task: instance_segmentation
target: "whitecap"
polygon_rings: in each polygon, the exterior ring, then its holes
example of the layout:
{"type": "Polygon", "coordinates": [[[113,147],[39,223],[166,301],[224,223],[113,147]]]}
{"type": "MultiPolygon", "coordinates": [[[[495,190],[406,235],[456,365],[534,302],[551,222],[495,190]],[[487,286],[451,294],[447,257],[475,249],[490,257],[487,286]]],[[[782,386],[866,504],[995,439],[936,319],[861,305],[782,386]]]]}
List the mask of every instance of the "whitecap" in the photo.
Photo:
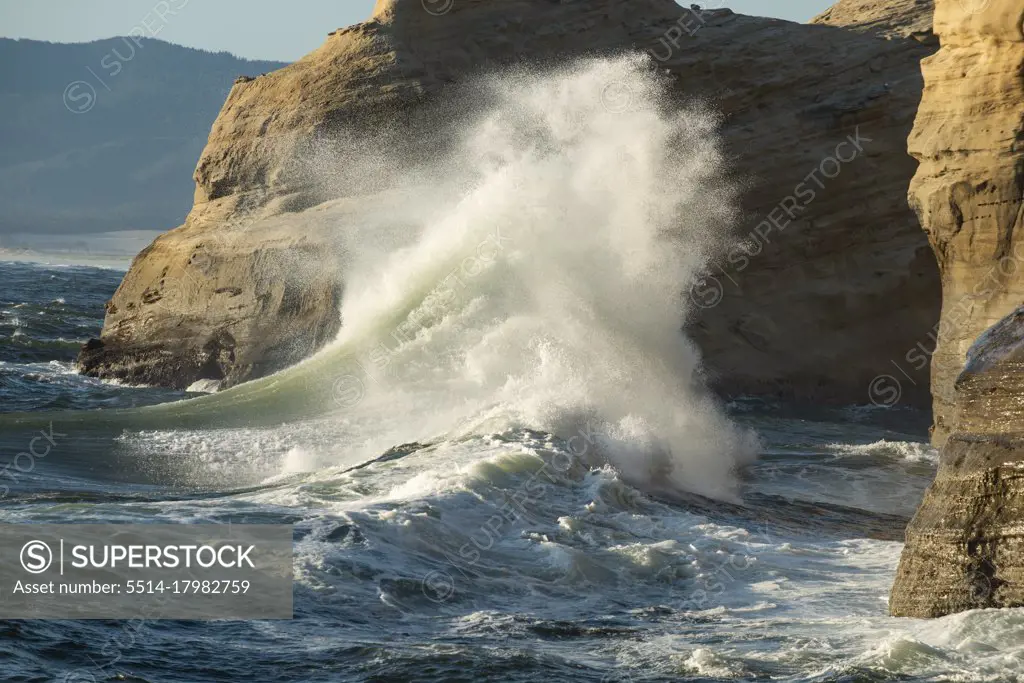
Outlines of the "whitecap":
{"type": "Polygon", "coordinates": [[[889,441],[884,439],[872,443],[864,444],[851,444],[833,443],[826,446],[828,450],[842,455],[875,456],[907,461],[937,463],[939,458],[939,451],[927,443],[903,441],[889,441]]]}

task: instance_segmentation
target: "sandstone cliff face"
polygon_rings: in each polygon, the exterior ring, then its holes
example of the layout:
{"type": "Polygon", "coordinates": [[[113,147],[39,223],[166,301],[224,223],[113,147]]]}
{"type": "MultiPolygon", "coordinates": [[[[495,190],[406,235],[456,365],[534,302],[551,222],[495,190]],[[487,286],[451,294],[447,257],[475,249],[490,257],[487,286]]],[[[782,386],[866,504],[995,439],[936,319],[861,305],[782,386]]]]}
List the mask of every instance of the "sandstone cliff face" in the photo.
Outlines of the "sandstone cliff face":
{"type": "Polygon", "coordinates": [[[939,446],[954,427],[954,382],[963,365],[966,352],[978,335],[1020,304],[1024,297],[1024,243],[1021,238],[1024,185],[1024,77],[1024,5],[1018,0],[939,0],[935,23],[943,49],[923,62],[926,88],[908,148],[921,163],[911,185],[910,199],[931,242],[942,274],[943,304],[932,368],[935,426],[932,440],[939,446]]]}
{"type": "Polygon", "coordinates": [[[890,611],[897,616],[933,617],[973,608],[1024,606],[1024,403],[1024,307],[1018,308],[1024,294],[1024,278],[1019,274],[1024,248],[1019,236],[1024,186],[1024,7],[1019,0],[938,0],[935,24],[943,49],[924,63],[926,90],[909,147],[922,162],[911,186],[911,199],[934,248],[942,274],[944,297],[933,369],[936,443],[944,443],[939,470],[910,526],[890,601],[890,611]],[[1008,311],[1014,311],[979,337],[979,333],[1008,311]]]}
{"type": "MultiPolygon", "coordinates": [[[[910,38],[889,40],[828,26],[807,26],[736,15],[727,10],[694,13],[669,0],[598,0],[560,4],[544,0],[460,0],[456,3],[380,0],[370,21],[332,33],[322,47],[293,65],[256,79],[241,79],[230,93],[196,169],[195,207],[182,227],[165,235],[137,259],[111,303],[101,339],[84,350],[80,365],[90,374],[180,386],[205,378],[237,382],[284,367],[321,345],[339,327],[337,299],[342,288],[330,236],[272,216],[305,210],[333,198],[294,160],[341,130],[401,130],[419,106],[482,68],[520,61],[634,49],[649,51],[653,65],[669,71],[684,96],[705,96],[726,114],[724,132],[739,176],[746,180],[746,224],[736,228],[744,246],[710,269],[692,293],[700,312],[691,329],[706,355],[713,381],[724,390],[865,403],[870,382],[927,336],[939,312],[938,275],[927,244],[905,200],[914,165],[904,149],[922,87],[917,63],[932,49],[910,38]],[[305,250],[300,271],[289,265],[293,245],[305,250]]],[[[927,401],[927,372],[922,365],[905,385],[904,400],[927,401]]]]}
{"type": "Polygon", "coordinates": [[[906,542],[890,601],[890,612],[895,616],[934,617],[974,608],[1024,606],[1024,430],[1024,410],[1020,398],[1024,391],[1024,307],[1016,310],[978,339],[968,354],[967,366],[956,381],[958,419],[956,432],[950,436],[943,448],[939,470],[907,532],[906,542]]]}
{"type": "Polygon", "coordinates": [[[913,37],[922,42],[934,43],[932,31],[934,0],[841,0],[826,11],[812,19],[810,23],[845,27],[852,30],[888,37],[913,37]]]}
{"type": "Polygon", "coordinates": [[[84,346],[78,363],[85,373],[129,382],[185,389],[200,380],[209,380],[224,388],[280,369],[315,352],[337,333],[341,291],[332,257],[322,249],[328,238],[326,230],[312,223],[299,235],[270,220],[241,225],[219,224],[216,239],[203,232],[201,223],[192,223],[164,235],[138,255],[113,299],[108,303],[103,335],[84,346]]]}

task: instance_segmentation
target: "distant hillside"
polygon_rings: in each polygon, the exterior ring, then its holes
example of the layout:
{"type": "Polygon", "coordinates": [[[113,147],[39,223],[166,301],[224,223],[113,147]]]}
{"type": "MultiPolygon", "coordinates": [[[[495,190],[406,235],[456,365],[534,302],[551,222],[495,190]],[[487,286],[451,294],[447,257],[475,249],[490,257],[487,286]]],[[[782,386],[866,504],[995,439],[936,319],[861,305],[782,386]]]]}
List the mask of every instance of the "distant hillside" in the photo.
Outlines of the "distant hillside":
{"type": "Polygon", "coordinates": [[[283,67],[284,63],[244,60],[227,53],[212,53],[150,39],[137,44],[130,38],[114,38],[85,44],[59,44],[28,40],[0,39],[0,205],[0,236],[15,233],[91,233],[133,229],[168,229],[180,223],[191,206],[194,186],[190,178],[210,129],[236,76],[256,75],[283,67]]]}

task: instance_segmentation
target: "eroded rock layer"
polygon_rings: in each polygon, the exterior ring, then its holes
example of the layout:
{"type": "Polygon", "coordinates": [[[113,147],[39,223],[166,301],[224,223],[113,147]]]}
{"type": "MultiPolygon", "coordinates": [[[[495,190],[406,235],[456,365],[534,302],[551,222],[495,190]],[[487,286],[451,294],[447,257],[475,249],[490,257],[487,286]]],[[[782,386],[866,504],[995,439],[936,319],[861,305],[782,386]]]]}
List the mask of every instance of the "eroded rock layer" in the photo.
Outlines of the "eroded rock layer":
{"type": "Polygon", "coordinates": [[[934,617],[974,608],[1024,606],[1024,307],[1016,310],[981,337],[970,350],[966,367],[956,382],[957,428],[943,446],[939,470],[906,534],[906,542],[890,600],[890,612],[895,616],[934,617]]]}
{"type": "Polygon", "coordinates": [[[526,61],[636,50],[650,52],[653,68],[666,69],[684,97],[704,97],[726,114],[723,130],[737,173],[747,188],[742,202],[748,221],[736,229],[745,246],[711,268],[692,295],[701,314],[691,321],[692,333],[706,354],[712,380],[725,391],[858,403],[869,401],[873,377],[904,371],[896,400],[928,401],[927,357],[904,360],[935,324],[939,299],[938,275],[926,241],[905,201],[914,164],[904,149],[922,87],[918,64],[933,48],[911,39],[885,39],[832,26],[804,26],[778,20],[738,16],[727,10],[693,12],[669,0],[596,0],[558,3],[547,0],[459,0],[454,3],[380,0],[370,21],[333,32],[323,46],[293,65],[256,79],[240,79],[228,97],[197,166],[195,204],[184,226],[163,236],[137,258],[110,306],[101,338],[84,349],[80,365],[91,374],[181,387],[201,378],[240,382],[294,362],[325,342],[338,327],[338,299],[342,284],[330,236],[295,220],[271,222],[269,216],[306,211],[334,197],[295,160],[340,131],[401,130],[413,110],[481,70],[526,61]],[[293,246],[305,253],[301,270],[289,266],[293,246]]]}
{"type": "Polygon", "coordinates": [[[810,23],[845,27],[849,29],[889,37],[913,37],[923,42],[933,42],[932,15],[935,0],[841,0],[813,19],[810,23]]]}

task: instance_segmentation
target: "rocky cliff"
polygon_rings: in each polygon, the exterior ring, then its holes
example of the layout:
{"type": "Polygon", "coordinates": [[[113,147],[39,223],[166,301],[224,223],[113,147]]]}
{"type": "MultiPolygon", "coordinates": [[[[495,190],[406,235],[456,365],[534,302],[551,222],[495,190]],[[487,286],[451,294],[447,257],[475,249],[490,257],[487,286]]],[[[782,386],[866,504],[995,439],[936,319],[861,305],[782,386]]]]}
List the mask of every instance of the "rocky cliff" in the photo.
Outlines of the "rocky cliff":
{"type": "Polygon", "coordinates": [[[845,27],[849,29],[885,37],[913,37],[919,41],[935,44],[932,22],[934,7],[934,0],[841,0],[826,11],[812,19],[810,23],[845,27]]]}
{"type": "Polygon", "coordinates": [[[943,446],[939,470],[907,532],[906,542],[890,600],[890,611],[894,616],[935,617],[969,609],[1024,606],[1024,410],[1020,398],[1024,391],[1024,307],[1017,309],[978,339],[969,351],[966,366],[955,383],[957,416],[956,430],[943,446]]]}
{"type": "Polygon", "coordinates": [[[890,602],[893,615],[931,617],[974,608],[1024,606],[1024,413],[1020,397],[1024,392],[1024,308],[1017,308],[1024,297],[1024,278],[1019,273],[1024,251],[1020,238],[1024,176],[1024,9],[1019,0],[992,0],[976,3],[959,0],[938,0],[936,26],[943,48],[924,63],[926,91],[909,145],[921,164],[911,186],[911,198],[934,248],[942,274],[944,300],[933,367],[935,406],[935,442],[944,443],[938,472],[910,526],[890,602]],[[979,333],[1008,311],[1012,312],[979,337],[979,333]]]}
{"type": "MultiPolygon", "coordinates": [[[[182,227],[163,236],[138,257],[109,306],[102,337],[88,345],[80,357],[85,373],[184,387],[201,378],[232,384],[281,368],[323,344],[338,329],[338,298],[342,287],[329,233],[281,216],[306,211],[338,195],[314,180],[299,159],[340,132],[388,130],[398,144],[419,145],[427,155],[431,142],[415,135],[415,110],[480,70],[509,63],[634,49],[650,52],[652,67],[667,70],[683,96],[702,96],[725,112],[724,132],[737,175],[743,179],[746,222],[736,228],[741,243],[690,292],[700,313],[690,325],[706,355],[713,382],[727,391],[865,403],[875,376],[891,373],[933,326],[940,306],[938,275],[926,241],[905,201],[914,165],[904,148],[922,88],[918,64],[933,48],[913,39],[891,39],[826,25],[804,26],[777,20],[738,16],[727,10],[692,11],[669,0],[598,0],[557,4],[546,0],[460,0],[456,3],[380,0],[370,21],[333,32],[323,46],[293,65],[256,79],[240,79],[229,94],[196,169],[195,205],[182,227]]],[[[928,401],[927,356],[920,356],[895,399],[928,401]]],[[[351,200],[363,190],[354,182],[340,183],[351,200]]],[[[931,10],[919,5],[922,22],[931,10]]],[[[333,161],[344,174],[344,157],[333,161]]]]}
{"type": "Polygon", "coordinates": [[[911,185],[910,199],[932,244],[942,276],[943,298],[941,321],[930,337],[937,338],[932,364],[935,427],[932,440],[940,446],[954,427],[955,380],[964,365],[965,353],[977,336],[1024,301],[1024,243],[1021,238],[1024,185],[1024,5],[1018,0],[939,0],[934,24],[942,42],[942,50],[924,61],[925,91],[908,148],[921,163],[911,185]]]}

